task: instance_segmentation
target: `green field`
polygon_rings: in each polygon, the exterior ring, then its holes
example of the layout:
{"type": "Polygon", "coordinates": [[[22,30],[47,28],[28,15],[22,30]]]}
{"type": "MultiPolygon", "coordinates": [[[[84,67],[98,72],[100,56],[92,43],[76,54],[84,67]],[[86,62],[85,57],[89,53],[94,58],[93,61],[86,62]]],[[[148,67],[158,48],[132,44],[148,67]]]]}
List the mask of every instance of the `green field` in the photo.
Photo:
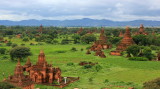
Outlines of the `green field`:
{"type": "MultiPolygon", "coordinates": [[[[20,44],[24,43],[26,47],[30,47],[32,54],[32,56],[30,56],[31,61],[34,65],[37,62],[38,56],[40,50],[44,50],[48,63],[52,63],[54,67],[60,67],[62,71],[62,76],[75,77],[80,77],[80,80],[73,83],[62,89],[71,89],[75,88],[84,89],[99,89],[107,87],[111,89],[128,89],[128,87],[136,87],[136,89],[142,89],[142,84],[147,81],[160,77],[160,62],[154,61],[130,61],[125,58],[125,56],[113,56],[109,55],[109,52],[113,49],[107,50],[105,50],[106,58],[101,58],[96,56],[95,57],[93,52],[91,55],[86,55],[86,47],[91,46],[89,45],[76,44],[60,45],[52,45],[43,43],[43,45],[34,45],[32,46],[28,44],[31,42],[23,42],[19,39],[16,38],[12,39],[13,44],[14,43],[20,44]],[[85,69],[77,64],[82,61],[83,61],[98,62],[98,63],[102,68],[101,70],[97,72],[94,68],[86,69],[85,69]],[[73,52],[70,48],[75,47],[78,51],[73,52]],[[68,66],[67,63],[74,63],[74,65],[68,66]],[[84,50],[82,51],[79,49],[83,48],[84,50]],[[109,82],[105,82],[106,79],[109,82]],[[124,87],[119,87],[121,86],[126,86],[124,87]]],[[[2,80],[8,76],[8,75],[12,75],[15,67],[16,66],[16,62],[12,62],[9,60],[2,60],[1,58],[0,62],[0,80],[2,80]],[[3,71],[5,74],[5,76],[2,76],[3,71]]],[[[37,85],[34,87],[44,89],[59,89],[59,88],[47,86],[37,85]]],[[[6,47],[5,44],[2,44],[1,48],[5,48],[9,49],[12,47],[6,47]]],[[[25,61],[20,64],[24,65],[25,61]]],[[[0,57],[4,56],[2,55],[0,56],[0,57]]],[[[30,41],[33,42],[35,41],[30,41]]]]}

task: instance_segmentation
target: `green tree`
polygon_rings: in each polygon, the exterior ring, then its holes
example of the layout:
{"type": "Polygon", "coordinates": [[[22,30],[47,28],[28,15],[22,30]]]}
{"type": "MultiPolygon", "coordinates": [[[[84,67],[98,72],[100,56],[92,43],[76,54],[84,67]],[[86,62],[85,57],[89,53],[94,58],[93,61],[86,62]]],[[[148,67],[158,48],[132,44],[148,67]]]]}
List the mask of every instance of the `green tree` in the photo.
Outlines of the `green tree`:
{"type": "Polygon", "coordinates": [[[0,48],[0,54],[5,54],[5,53],[7,49],[5,48],[0,48]]]}
{"type": "Polygon", "coordinates": [[[154,57],[153,56],[151,48],[147,47],[145,47],[143,51],[143,55],[150,60],[154,57]]]}
{"type": "Polygon", "coordinates": [[[23,37],[23,41],[27,42],[28,40],[29,42],[29,38],[25,37],[24,39],[23,37]]]}
{"type": "Polygon", "coordinates": [[[79,43],[80,43],[80,35],[76,34],[72,36],[73,40],[74,40],[74,44],[79,43]]]}
{"type": "Polygon", "coordinates": [[[81,37],[81,41],[82,43],[86,43],[89,44],[90,42],[94,42],[96,39],[96,37],[92,34],[87,34],[81,37]]]}
{"type": "Polygon", "coordinates": [[[140,51],[140,47],[137,45],[133,45],[129,46],[126,50],[126,51],[128,54],[132,54],[134,56],[138,56],[138,55],[140,51]]]}
{"type": "Polygon", "coordinates": [[[30,48],[26,47],[21,46],[23,47],[16,46],[18,47],[16,47],[12,48],[10,52],[11,61],[12,60],[16,59],[14,58],[20,58],[18,59],[22,60],[27,57],[31,55],[30,48]]]}
{"type": "Polygon", "coordinates": [[[145,46],[150,44],[148,37],[145,35],[137,35],[133,37],[134,42],[138,45],[144,45],[145,46]]]}

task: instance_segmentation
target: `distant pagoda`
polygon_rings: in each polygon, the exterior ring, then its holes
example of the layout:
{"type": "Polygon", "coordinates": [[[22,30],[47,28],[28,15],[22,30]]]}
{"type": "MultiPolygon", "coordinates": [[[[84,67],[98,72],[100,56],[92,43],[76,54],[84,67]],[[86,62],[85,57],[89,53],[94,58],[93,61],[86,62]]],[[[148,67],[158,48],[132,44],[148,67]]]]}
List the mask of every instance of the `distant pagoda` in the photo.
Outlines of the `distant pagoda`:
{"type": "Polygon", "coordinates": [[[135,43],[132,38],[131,35],[129,28],[130,27],[126,27],[126,31],[123,38],[119,44],[118,45],[116,49],[116,51],[111,51],[111,53],[109,54],[114,55],[122,55],[120,53],[125,50],[126,50],[127,47],[132,45],[135,44],[135,43]]]}
{"type": "Polygon", "coordinates": [[[77,32],[77,34],[80,34],[83,30],[82,26],[77,32]]]}
{"type": "Polygon", "coordinates": [[[137,35],[141,35],[139,34],[148,35],[147,31],[146,33],[143,25],[142,23],[139,28],[139,31],[134,34],[137,35]]]}
{"type": "Polygon", "coordinates": [[[43,28],[42,24],[41,24],[38,30],[38,31],[41,35],[43,32],[43,28]]]}
{"type": "Polygon", "coordinates": [[[119,37],[123,37],[123,35],[122,31],[120,31],[119,36],[119,37]]]}

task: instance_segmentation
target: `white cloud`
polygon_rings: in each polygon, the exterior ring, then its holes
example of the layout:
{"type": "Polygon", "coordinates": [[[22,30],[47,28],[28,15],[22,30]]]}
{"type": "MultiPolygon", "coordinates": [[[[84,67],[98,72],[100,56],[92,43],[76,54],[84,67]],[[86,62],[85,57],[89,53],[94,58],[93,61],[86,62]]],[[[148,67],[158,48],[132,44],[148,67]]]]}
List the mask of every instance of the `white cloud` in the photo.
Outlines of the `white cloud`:
{"type": "Polygon", "coordinates": [[[72,0],[0,0],[0,19],[11,20],[15,20],[34,19],[60,19],[58,20],[71,19],[89,18],[98,19],[102,19],[119,20],[117,21],[124,20],[129,20],[144,19],[149,20],[147,19],[154,20],[160,20],[160,9],[159,0],[147,0],[143,1],[135,0],[78,0],[80,1],[72,0]]]}

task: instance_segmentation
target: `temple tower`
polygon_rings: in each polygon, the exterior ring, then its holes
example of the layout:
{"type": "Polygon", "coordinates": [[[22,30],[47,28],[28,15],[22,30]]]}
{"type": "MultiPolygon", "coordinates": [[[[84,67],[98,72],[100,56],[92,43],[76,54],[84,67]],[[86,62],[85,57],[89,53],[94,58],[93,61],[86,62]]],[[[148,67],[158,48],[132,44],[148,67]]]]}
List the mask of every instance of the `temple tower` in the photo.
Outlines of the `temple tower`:
{"type": "Polygon", "coordinates": [[[139,29],[139,33],[142,34],[145,32],[144,29],[144,28],[143,24],[141,24],[139,29]]]}
{"type": "Polygon", "coordinates": [[[14,76],[22,76],[23,74],[23,68],[20,63],[20,60],[18,60],[18,62],[14,71],[14,76]]]}
{"type": "Polygon", "coordinates": [[[106,43],[107,38],[106,37],[104,33],[104,28],[102,28],[99,39],[100,40],[105,43],[106,43]]]}
{"type": "Polygon", "coordinates": [[[37,64],[39,65],[43,65],[46,61],[45,59],[45,55],[43,51],[44,50],[41,50],[39,56],[38,55],[38,60],[37,64]]]}
{"type": "Polygon", "coordinates": [[[134,44],[134,42],[131,36],[130,30],[129,27],[126,27],[126,31],[123,38],[118,46],[116,50],[120,51],[124,51],[127,47],[133,44],[134,44]]]}
{"type": "Polygon", "coordinates": [[[123,34],[121,30],[119,36],[119,37],[123,37],[123,34]]]}

